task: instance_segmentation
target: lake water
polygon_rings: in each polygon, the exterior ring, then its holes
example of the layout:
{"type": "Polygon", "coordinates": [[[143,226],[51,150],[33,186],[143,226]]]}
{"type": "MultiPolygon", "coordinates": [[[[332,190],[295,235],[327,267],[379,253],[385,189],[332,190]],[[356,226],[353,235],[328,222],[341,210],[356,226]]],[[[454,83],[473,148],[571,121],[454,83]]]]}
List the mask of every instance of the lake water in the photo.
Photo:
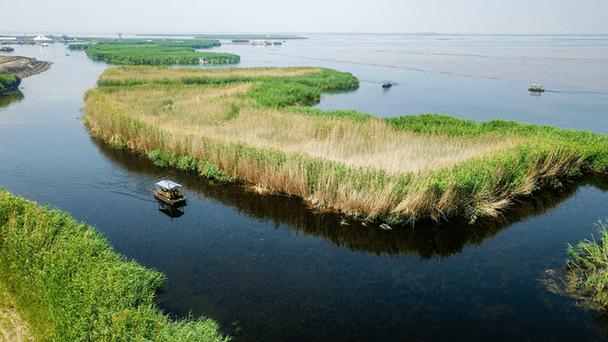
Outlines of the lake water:
{"type": "MultiPolygon", "coordinates": [[[[338,216],[314,214],[295,199],[276,196],[257,196],[233,185],[219,185],[179,172],[155,168],[148,160],[124,151],[114,151],[89,136],[80,119],[84,90],[91,88],[106,65],[90,61],[82,52],[67,54],[64,45],[18,46],[15,53],[55,62],[48,72],[23,80],[23,98],[16,97],[10,105],[0,100],[0,186],[17,194],[66,210],[79,219],[96,226],[120,253],[167,274],[168,280],[158,298],[162,308],[176,317],[207,315],[219,321],[223,330],[239,341],[334,340],[425,340],[466,339],[591,340],[606,339],[608,324],[598,313],[583,308],[572,299],[549,291],[542,281],[550,270],[560,271],[566,262],[566,245],[585,239],[595,232],[594,222],[608,215],[608,185],[600,179],[589,179],[566,185],[561,191],[541,194],[523,203],[503,218],[470,226],[458,223],[442,226],[425,224],[388,231],[356,224],[341,225],[338,216]],[[164,214],[150,195],[155,181],[166,176],[185,184],[189,201],[182,213],[164,214]]],[[[223,46],[218,50],[236,52],[242,56],[242,66],[277,65],[321,65],[352,72],[361,79],[361,89],[348,93],[325,95],[319,107],[353,109],[388,116],[404,113],[438,112],[478,120],[502,118],[604,132],[608,129],[608,97],[605,90],[608,37],[568,37],[317,35],[308,40],[290,41],[279,47],[223,46]],[[550,92],[536,98],[527,94],[528,81],[542,81],[550,92]],[[385,78],[399,83],[386,92],[379,85],[385,78]],[[524,57],[534,57],[534,63],[516,63],[524,57]]]]}

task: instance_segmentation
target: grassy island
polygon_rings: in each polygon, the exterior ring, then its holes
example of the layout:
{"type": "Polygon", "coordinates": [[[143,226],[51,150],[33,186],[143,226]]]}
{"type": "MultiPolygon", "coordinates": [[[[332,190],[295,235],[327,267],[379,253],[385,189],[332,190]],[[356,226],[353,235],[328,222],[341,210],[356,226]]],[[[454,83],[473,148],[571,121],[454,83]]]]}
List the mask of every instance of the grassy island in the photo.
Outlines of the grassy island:
{"type": "Polygon", "coordinates": [[[18,88],[21,82],[21,79],[17,76],[13,74],[0,74],[0,95],[18,90],[18,88]]]}
{"type": "MultiPolygon", "coordinates": [[[[15,336],[15,330],[23,332],[18,326],[29,326],[29,333],[38,341],[221,341],[226,339],[218,333],[218,324],[208,319],[193,321],[172,321],[155,306],[155,293],[165,279],[161,273],[147,269],[115,253],[107,242],[92,228],[77,222],[65,213],[39,205],[0,190],[0,296],[9,297],[20,317],[30,324],[20,324],[13,313],[7,326],[0,325],[0,338],[4,334],[15,336]]],[[[0,305],[0,313],[9,312],[0,305]]],[[[7,323],[3,318],[0,324],[7,323]]]]}
{"type": "Polygon", "coordinates": [[[93,44],[73,44],[68,47],[72,50],[85,50],[88,56],[93,59],[102,61],[113,64],[130,65],[192,65],[201,63],[218,64],[236,64],[240,62],[240,57],[236,55],[228,53],[204,52],[197,51],[197,49],[202,49],[209,48],[220,45],[219,41],[206,39],[193,39],[191,40],[155,40],[151,41],[135,40],[101,42],[93,44]]]}
{"type": "Polygon", "coordinates": [[[85,95],[85,120],[91,134],[118,148],[123,147],[146,154],[158,167],[172,166],[224,181],[244,182],[260,192],[276,192],[300,197],[315,209],[339,212],[364,219],[381,220],[390,224],[429,218],[435,220],[464,217],[471,221],[481,217],[496,217],[518,197],[529,195],[539,188],[560,186],[560,180],[588,173],[604,173],[608,167],[608,138],[598,134],[500,121],[480,123],[436,115],[409,116],[387,119],[350,111],[324,111],[306,106],[318,101],[323,91],[355,89],[359,82],[353,75],[322,68],[266,68],[209,70],[142,67],[109,68],[102,74],[97,87],[85,95]]]}

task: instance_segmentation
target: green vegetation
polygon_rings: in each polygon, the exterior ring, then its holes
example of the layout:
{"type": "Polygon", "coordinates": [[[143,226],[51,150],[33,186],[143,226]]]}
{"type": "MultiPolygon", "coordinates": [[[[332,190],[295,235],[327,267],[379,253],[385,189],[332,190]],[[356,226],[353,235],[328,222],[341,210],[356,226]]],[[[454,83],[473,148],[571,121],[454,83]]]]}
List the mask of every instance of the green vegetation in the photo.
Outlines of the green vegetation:
{"type": "Polygon", "coordinates": [[[602,222],[598,223],[600,239],[586,240],[574,246],[570,245],[568,247],[569,259],[567,267],[567,275],[571,285],[575,290],[579,290],[594,303],[604,309],[608,308],[608,225],[602,222]]]}
{"type": "Polygon", "coordinates": [[[32,335],[39,341],[219,341],[224,339],[218,332],[218,325],[210,319],[173,322],[155,306],[155,293],[165,279],[161,273],[147,269],[115,253],[107,242],[92,228],[77,222],[65,213],[39,205],[0,190],[0,284],[10,293],[22,318],[29,323],[32,335]]]}
{"type": "Polygon", "coordinates": [[[239,56],[227,53],[203,52],[196,51],[196,49],[202,49],[219,46],[219,41],[215,40],[191,39],[193,40],[133,40],[102,42],[94,44],[73,44],[68,47],[73,50],[86,50],[87,55],[94,60],[99,60],[114,64],[133,65],[189,65],[198,64],[202,62],[212,64],[237,64],[240,60],[239,56]]]}
{"type": "Polygon", "coordinates": [[[0,95],[18,90],[18,88],[21,82],[21,79],[17,76],[13,74],[0,74],[0,95]]]}
{"type": "Polygon", "coordinates": [[[76,51],[86,50],[87,48],[90,44],[80,43],[75,43],[73,44],[69,44],[68,47],[69,50],[76,51]]]}
{"type": "Polygon", "coordinates": [[[101,77],[97,88],[86,94],[85,119],[92,134],[110,143],[116,143],[146,154],[159,166],[178,166],[178,159],[187,156],[197,160],[197,172],[203,175],[214,175],[206,165],[213,165],[230,179],[254,184],[257,189],[294,195],[303,199],[315,208],[340,212],[364,219],[381,220],[392,224],[429,218],[436,220],[464,217],[471,221],[484,217],[496,217],[521,196],[526,196],[543,187],[559,187],[562,180],[590,173],[605,173],[608,169],[608,137],[591,133],[500,121],[480,123],[436,115],[406,116],[387,120],[352,111],[325,111],[305,106],[319,100],[322,91],[353,89],[358,85],[357,79],[350,74],[319,68],[266,68],[214,70],[129,67],[108,69],[101,77]]]}

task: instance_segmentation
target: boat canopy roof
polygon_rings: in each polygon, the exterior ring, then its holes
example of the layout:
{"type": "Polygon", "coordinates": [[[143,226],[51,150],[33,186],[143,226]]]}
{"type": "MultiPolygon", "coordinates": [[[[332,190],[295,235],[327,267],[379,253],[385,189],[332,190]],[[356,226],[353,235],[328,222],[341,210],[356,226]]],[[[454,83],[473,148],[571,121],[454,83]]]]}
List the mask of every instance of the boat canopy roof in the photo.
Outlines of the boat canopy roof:
{"type": "Polygon", "coordinates": [[[157,181],[156,185],[161,188],[168,190],[174,190],[182,187],[182,185],[172,181],[168,180],[162,180],[158,182],[157,181]]]}

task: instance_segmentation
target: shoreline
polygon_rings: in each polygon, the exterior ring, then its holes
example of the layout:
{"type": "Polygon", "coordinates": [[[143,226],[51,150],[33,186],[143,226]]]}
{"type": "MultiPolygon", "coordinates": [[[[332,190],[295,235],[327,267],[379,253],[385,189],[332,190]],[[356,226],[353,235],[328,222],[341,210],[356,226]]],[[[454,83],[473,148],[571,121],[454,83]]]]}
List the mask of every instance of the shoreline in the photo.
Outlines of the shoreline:
{"type": "Polygon", "coordinates": [[[53,63],[52,62],[44,61],[37,60],[36,58],[32,58],[20,56],[0,56],[0,74],[14,74],[21,78],[25,78],[36,75],[45,71],[49,70],[53,63]]]}

